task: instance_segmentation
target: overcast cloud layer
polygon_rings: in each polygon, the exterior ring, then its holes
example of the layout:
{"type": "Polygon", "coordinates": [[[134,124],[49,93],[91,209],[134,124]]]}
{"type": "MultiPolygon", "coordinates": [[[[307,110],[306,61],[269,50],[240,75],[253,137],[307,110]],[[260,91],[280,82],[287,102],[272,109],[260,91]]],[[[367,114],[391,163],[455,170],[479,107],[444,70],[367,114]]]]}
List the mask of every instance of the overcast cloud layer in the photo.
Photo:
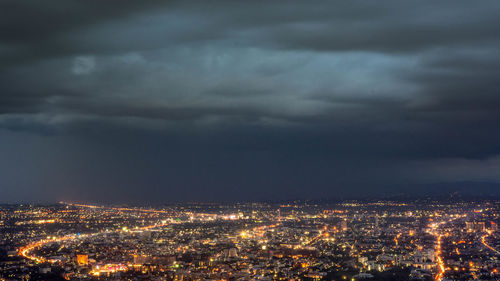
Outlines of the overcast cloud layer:
{"type": "Polygon", "coordinates": [[[2,202],[71,200],[84,201],[160,203],[178,201],[254,200],[378,195],[406,192],[418,184],[457,181],[500,182],[500,36],[500,3],[496,1],[414,1],[136,1],[0,1],[0,186],[2,202]]]}

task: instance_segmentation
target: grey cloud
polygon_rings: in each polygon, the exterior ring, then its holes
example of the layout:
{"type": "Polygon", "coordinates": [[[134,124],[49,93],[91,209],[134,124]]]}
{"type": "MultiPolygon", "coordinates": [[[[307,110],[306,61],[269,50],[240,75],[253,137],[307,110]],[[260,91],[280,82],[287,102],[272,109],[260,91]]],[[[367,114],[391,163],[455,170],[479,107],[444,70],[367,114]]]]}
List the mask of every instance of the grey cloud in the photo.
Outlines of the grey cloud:
{"type": "Polygon", "coordinates": [[[127,196],[137,196],[132,186],[145,182],[151,186],[151,193],[163,195],[175,185],[199,193],[201,198],[244,190],[249,197],[253,187],[264,196],[278,197],[290,190],[290,196],[304,195],[304,188],[313,185],[316,196],[351,187],[352,193],[385,190],[391,185],[417,181],[422,174],[433,180],[451,180],[456,171],[463,172],[463,179],[495,180],[496,155],[500,155],[498,124],[500,120],[500,99],[498,83],[500,60],[498,35],[500,31],[499,4],[495,1],[483,1],[481,5],[467,1],[372,2],[360,1],[336,2],[221,1],[123,1],[119,3],[92,1],[58,1],[50,3],[0,1],[0,120],[2,152],[23,155],[13,166],[33,169],[26,148],[35,145],[33,153],[45,167],[44,173],[33,173],[33,179],[22,181],[17,173],[5,180],[14,197],[16,181],[27,187],[38,180],[54,194],[65,190],[66,185],[79,186],[67,194],[92,186],[96,191],[110,185],[107,195],[110,199],[121,188],[127,196]],[[58,163],[50,161],[49,152],[56,154],[58,163]],[[58,179],[58,169],[64,169],[66,177],[58,179]],[[491,176],[478,174],[483,167],[491,176]],[[205,183],[214,194],[203,191],[205,183]],[[432,163],[423,168],[416,163],[432,163]]]}
{"type": "Polygon", "coordinates": [[[427,48],[492,44],[498,43],[498,4],[493,1],[472,7],[467,1],[460,1],[437,3],[433,2],[403,3],[396,1],[388,1],[381,3],[368,3],[361,1],[320,3],[289,2],[285,7],[280,1],[246,2],[217,1],[210,3],[203,1],[195,1],[188,3],[181,1],[140,1],[121,1],[119,5],[112,2],[104,4],[99,2],[60,1],[50,6],[40,4],[35,1],[21,4],[8,1],[3,1],[1,28],[4,32],[0,36],[12,51],[1,57],[6,62],[18,59],[77,54],[125,52],[164,48],[181,44],[216,41],[227,41],[235,45],[262,46],[304,50],[331,51],[360,50],[382,52],[413,52],[427,48]],[[19,21],[20,16],[30,20],[19,21]]]}

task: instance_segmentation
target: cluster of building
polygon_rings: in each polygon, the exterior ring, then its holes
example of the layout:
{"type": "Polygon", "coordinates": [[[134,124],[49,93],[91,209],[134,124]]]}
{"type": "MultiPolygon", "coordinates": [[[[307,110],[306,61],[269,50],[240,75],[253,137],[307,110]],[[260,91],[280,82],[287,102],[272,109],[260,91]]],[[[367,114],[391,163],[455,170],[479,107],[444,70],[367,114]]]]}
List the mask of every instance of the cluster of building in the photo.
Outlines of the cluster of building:
{"type": "Polygon", "coordinates": [[[3,206],[0,211],[0,243],[0,280],[249,280],[480,280],[500,280],[500,262],[499,207],[498,202],[437,202],[351,201],[331,204],[292,203],[286,204],[265,204],[261,203],[228,205],[206,204],[177,205],[160,208],[104,207],[63,203],[51,206],[27,206],[17,205],[3,206]]]}

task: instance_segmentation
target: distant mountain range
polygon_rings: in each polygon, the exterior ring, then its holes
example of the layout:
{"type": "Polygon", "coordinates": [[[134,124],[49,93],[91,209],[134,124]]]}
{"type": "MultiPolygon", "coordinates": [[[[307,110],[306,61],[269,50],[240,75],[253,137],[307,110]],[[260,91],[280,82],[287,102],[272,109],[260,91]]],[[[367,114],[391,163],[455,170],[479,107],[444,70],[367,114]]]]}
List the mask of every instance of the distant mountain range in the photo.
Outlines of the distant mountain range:
{"type": "Polygon", "coordinates": [[[421,189],[422,195],[437,196],[462,197],[500,197],[500,183],[492,182],[481,182],[465,181],[463,182],[445,182],[422,185],[421,189]]]}
{"type": "Polygon", "coordinates": [[[366,200],[370,201],[375,200],[412,200],[419,199],[442,200],[449,200],[494,199],[500,200],[500,183],[490,182],[459,181],[461,182],[445,182],[422,184],[416,184],[394,187],[399,192],[387,192],[382,195],[373,195],[347,196],[334,198],[312,199],[281,200],[269,201],[271,203],[287,203],[291,202],[302,203],[338,203],[347,200],[366,200]]]}
{"type": "Polygon", "coordinates": [[[386,198],[421,198],[430,197],[438,199],[455,198],[461,198],[465,199],[469,198],[496,199],[500,199],[500,183],[490,182],[459,181],[461,182],[444,182],[414,185],[405,187],[405,192],[384,196],[386,198]]]}

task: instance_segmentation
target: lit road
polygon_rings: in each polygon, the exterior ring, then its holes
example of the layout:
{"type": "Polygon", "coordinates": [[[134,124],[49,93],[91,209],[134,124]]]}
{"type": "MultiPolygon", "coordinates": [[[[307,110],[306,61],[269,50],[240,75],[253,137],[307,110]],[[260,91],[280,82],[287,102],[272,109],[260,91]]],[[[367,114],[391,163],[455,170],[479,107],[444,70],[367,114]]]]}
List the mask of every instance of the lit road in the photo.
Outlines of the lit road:
{"type": "Polygon", "coordinates": [[[446,271],[442,257],[441,244],[441,240],[443,236],[444,235],[440,234],[437,239],[436,256],[437,263],[439,270],[439,271],[435,278],[436,281],[440,281],[443,277],[443,276],[446,271]]]}
{"type": "Polygon", "coordinates": [[[488,233],[482,236],[481,239],[481,243],[486,247],[491,250],[495,252],[495,253],[500,255],[500,251],[499,251],[493,247],[491,245],[487,244],[486,239],[487,237],[491,236],[492,232],[488,232],[488,233]]]}
{"type": "Polygon", "coordinates": [[[67,236],[49,239],[44,239],[25,246],[20,248],[18,252],[19,255],[23,257],[34,261],[37,263],[52,262],[52,261],[47,259],[43,257],[38,257],[30,253],[35,249],[38,248],[50,243],[56,243],[76,238],[76,234],[71,236],[67,236]]]}
{"type": "Polygon", "coordinates": [[[435,255],[438,271],[438,272],[435,277],[435,281],[440,281],[443,277],[446,270],[442,256],[442,238],[444,235],[440,233],[439,229],[442,225],[446,223],[446,221],[442,221],[443,222],[436,223],[432,223],[430,226],[431,230],[428,232],[436,237],[436,239],[437,243],[435,249],[435,255]]]}
{"type": "Polygon", "coordinates": [[[438,281],[442,280],[446,271],[446,268],[443,260],[442,253],[442,238],[445,237],[449,236],[449,233],[447,233],[443,234],[441,229],[439,228],[441,227],[447,223],[449,223],[457,219],[466,217],[466,215],[462,215],[462,216],[449,219],[445,221],[442,221],[438,223],[433,223],[430,225],[431,229],[430,233],[435,236],[437,240],[436,239],[437,243],[435,249],[435,253],[436,261],[438,269],[438,272],[435,277],[435,280],[438,281]]]}
{"type": "Polygon", "coordinates": [[[92,205],[85,204],[67,203],[61,202],[59,203],[65,204],[71,206],[86,208],[95,209],[106,209],[118,211],[131,211],[136,212],[155,213],[168,213],[170,212],[160,210],[148,209],[129,208],[125,208],[121,207],[122,208],[112,207],[108,207],[92,205]]]}

